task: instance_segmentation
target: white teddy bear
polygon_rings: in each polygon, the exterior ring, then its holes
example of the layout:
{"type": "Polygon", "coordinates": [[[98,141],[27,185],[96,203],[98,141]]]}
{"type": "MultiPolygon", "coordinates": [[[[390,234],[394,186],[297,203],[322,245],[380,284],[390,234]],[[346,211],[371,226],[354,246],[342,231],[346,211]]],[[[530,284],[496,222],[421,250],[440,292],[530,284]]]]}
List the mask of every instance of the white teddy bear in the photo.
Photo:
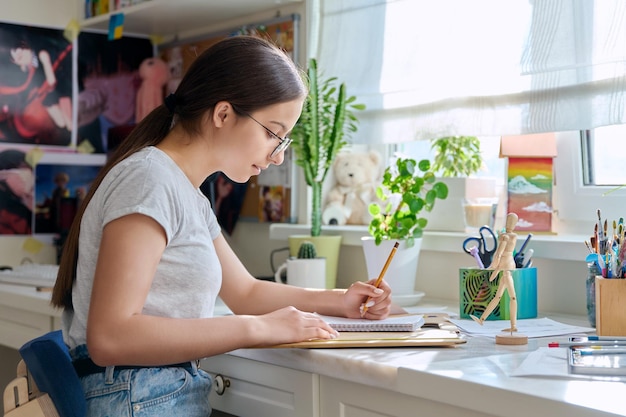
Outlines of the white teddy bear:
{"type": "Polygon", "coordinates": [[[381,155],[376,151],[372,150],[366,153],[342,153],[337,156],[333,164],[333,170],[336,183],[328,193],[324,211],[322,215],[323,224],[339,225],[352,224],[356,225],[369,224],[371,217],[368,211],[369,204],[375,200],[375,191],[380,174],[381,155]]]}

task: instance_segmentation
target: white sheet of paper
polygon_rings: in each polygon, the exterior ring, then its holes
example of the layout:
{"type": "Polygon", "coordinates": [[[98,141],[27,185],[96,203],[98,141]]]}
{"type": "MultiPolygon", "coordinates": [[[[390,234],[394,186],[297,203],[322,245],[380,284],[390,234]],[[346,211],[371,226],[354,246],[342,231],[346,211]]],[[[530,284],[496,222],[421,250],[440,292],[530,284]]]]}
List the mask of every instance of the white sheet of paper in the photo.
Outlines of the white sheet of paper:
{"type": "MultiPolygon", "coordinates": [[[[555,336],[592,332],[596,330],[589,327],[575,326],[562,323],[556,321],[548,318],[541,318],[537,319],[529,319],[517,320],[517,324],[518,332],[532,338],[555,336]]],[[[495,338],[496,335],[501,333],[510,326],[510,320],[500,320],[486,321],[481,325],[470,319],[450,319],[461,331],[471,336],[482,336],[495,338]]]]}
{"type": "Polygon", "coordinates": [[[567,363],[567,353],[566,348],[556,348],[540,347],[535,351],[530,353],[522,363],[511,374],[511,376],[549,376],[570,378],[567,363]]]}
{"type": "Polygon", "coordinates": [[[622,376],[600,376],[576,374],[569,373],[567,359],[567,348],[558,348],[540,347],[535,351],[530,353],[518,367],[510,373],[510,376],[516,376],[520,377],[527,376],[535,376],[559,378],[596,380],[611,381],[626,381],[626,377],[622,376]]]}

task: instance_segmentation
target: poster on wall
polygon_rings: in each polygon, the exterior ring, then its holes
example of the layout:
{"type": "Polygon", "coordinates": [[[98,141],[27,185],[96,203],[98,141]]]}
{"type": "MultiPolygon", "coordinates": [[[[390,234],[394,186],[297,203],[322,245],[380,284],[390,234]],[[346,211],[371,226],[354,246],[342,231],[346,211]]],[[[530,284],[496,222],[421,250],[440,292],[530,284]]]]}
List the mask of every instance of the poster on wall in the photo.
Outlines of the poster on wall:
{"type": "Polygon", "coordinates": [[[283,208],[286,204],[285,199],[285,191],[283,186],[271,186],[266,185],[260,186],[259,211],[258,213],[260,222],[281,222],[285,220],[285,217],[283,208]]]}
{"type": "Polygon", "coordinates": [[[144,80],[138,71],[142,63],[154,58],[154,48],[149,38],[126,36],[113,41],[108,40],[107,34],[82,32],[76,41],[72,42],[65,38],[63,30],[6,23],[0,23],[0,235],[56,234],[68,230],[79,203],[106,159],[108,147],[108,132],[119,126],[125,127],[135,123],[136,95],[144,80]]]}
{"type": "Polygon", "coordinates": [[[125,36],[119,39],[110,41],[107,34],[85,32],[81,32],[78,38],[78,85],[77,144],[84,146],[94,153],[106,153],[108,149],[108,137],[109,129],[134,125],[135,121],[136,96],[142,81],[138,71],[143,61],[154,57],[154,48],[150,40],[146,38],[125,36]]]}
{"type": "Polygon", "coordinates": [[[203,194],[209,198],[212,207],[219,223],[223,230],[228,234],[232,234],[239,217],[239,212],[248,184],[246,183],[237,183],[231,180],[221,172],[219,172],[207,178],[200,187],[203,194]]]}
{"type": "Polygon", "coordinates": [[[58,233],[69,228],[78,204],[88,190],[91,183],[107,159],[104,155],[86,155],[67,152],[45,152],[36,147],[24,145],[0,145],[0,235],[21,235],[58,233]]]}
{"type": "Polygon", "coordinates": [[[39,160],[34,169],[35,183],[34,193],[35,199],[35,205],[33,233],[40,234],[57,234],[68,230],[79,206],[89,190],[91,184],[105,162],[105,155],[79,155],[57,154],[47,153],[39,160]]]}
{"type": "Polygon", "coordinates": [[[0,143],[13,143],[58,146],[68,147],[71,143],[73,82],[72,84],[72,44],[63,35],[63,30],[0,23],[0,143]]]}
{"type": "Polygon", "coordinates": [[[27,161],[28,148],[10,145],[0,145],[0,235],[26,235],[32,233],[32,219],[34,203],[34,175],[32,167],[27,161]]]}
{"type": "MultiPolygon", "coordinates": [[[[237,220],[241,218],[266,222],[283,221],[289,217],[291,212],[290,201],[291,196],[290,171],[290,163],[285,154],[286,161],[280,167],[272,166],[258,177],[252,177],[246,186],[239,185],[230,192],[229,206],[223,206],[218,210],[214,207],[221,225],[228,233],[232,233],[237,220]],[[274,179],[279,177],[281,181],[277,183],[274,179]]],[[[234,29],[160,46],[159,51],[159,57],[168,63],[171,77],[166,87],[166,95],[175,91],[185,72],[198,55],[220,40],[232,36],[244,35],[262,37],[271,41],[281,48],[293,59],[297,61],[296,35],[298,15],[277,18],[263,22],[242,26],[234,29]]],[[[212,181],[208,180],[203,189],[210,189],[209,185],[212,181]]],[[[215,203],[210,194],[207,194],[213,203],[215,203]]],[[[212,188],[218,184],[211,184],[212,188]]],[[[215,177],[214,181],[220,177],[215,177]]]]}

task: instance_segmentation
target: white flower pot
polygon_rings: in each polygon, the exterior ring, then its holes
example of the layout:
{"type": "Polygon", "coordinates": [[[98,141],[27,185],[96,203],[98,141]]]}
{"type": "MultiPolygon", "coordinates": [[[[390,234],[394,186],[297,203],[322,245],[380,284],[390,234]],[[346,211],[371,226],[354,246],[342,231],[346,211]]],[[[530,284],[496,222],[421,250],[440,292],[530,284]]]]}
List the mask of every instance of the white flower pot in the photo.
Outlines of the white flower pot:
{"type": "Polygon", "coordinates": [[[288,237],[289,251],[291,257],[296,257],[300,246],[303,241],[311,241],[315,246],[318,257],[326,259],[326,288],[331,289],[336,288],[338,261],[341,247],[342,235],[324,235],[320,236],[300,235],[293,235],[288,237]]]}
{"type": "MultiPolygon", "coordinates": [[[[415,245],[407,249],[405,241],[400,241],[400,244],[388,268],[384,277],[385,281],[389,284],[392,290],[392,298],[397,305],[414,305],[424,294],[415,292],[415,282],[420,250],[421,250],[422,239],[415,239],[415,245]]],[[[370,237],[362,237],[362,242],[366,263],[367,271],[370,279],[378,277],[396,241],[390,240],[384,240],[378,247],[375,243],[374,238],[370,237]]]]}

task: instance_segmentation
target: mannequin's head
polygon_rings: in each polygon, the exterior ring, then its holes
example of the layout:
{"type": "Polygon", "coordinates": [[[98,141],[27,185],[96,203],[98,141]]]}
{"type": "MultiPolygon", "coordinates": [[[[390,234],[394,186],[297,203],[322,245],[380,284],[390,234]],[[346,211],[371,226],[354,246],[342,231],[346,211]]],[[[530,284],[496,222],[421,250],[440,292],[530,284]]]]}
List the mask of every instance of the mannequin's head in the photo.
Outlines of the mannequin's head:
{"type": "Polygon", "coordinates": [[[518,216],[514,213],[509,213],[506,218],[506,224],[505,229],[506,227],[506,232],[508,233],[512,232],[515,228],[518,221],[518,216]]]}

